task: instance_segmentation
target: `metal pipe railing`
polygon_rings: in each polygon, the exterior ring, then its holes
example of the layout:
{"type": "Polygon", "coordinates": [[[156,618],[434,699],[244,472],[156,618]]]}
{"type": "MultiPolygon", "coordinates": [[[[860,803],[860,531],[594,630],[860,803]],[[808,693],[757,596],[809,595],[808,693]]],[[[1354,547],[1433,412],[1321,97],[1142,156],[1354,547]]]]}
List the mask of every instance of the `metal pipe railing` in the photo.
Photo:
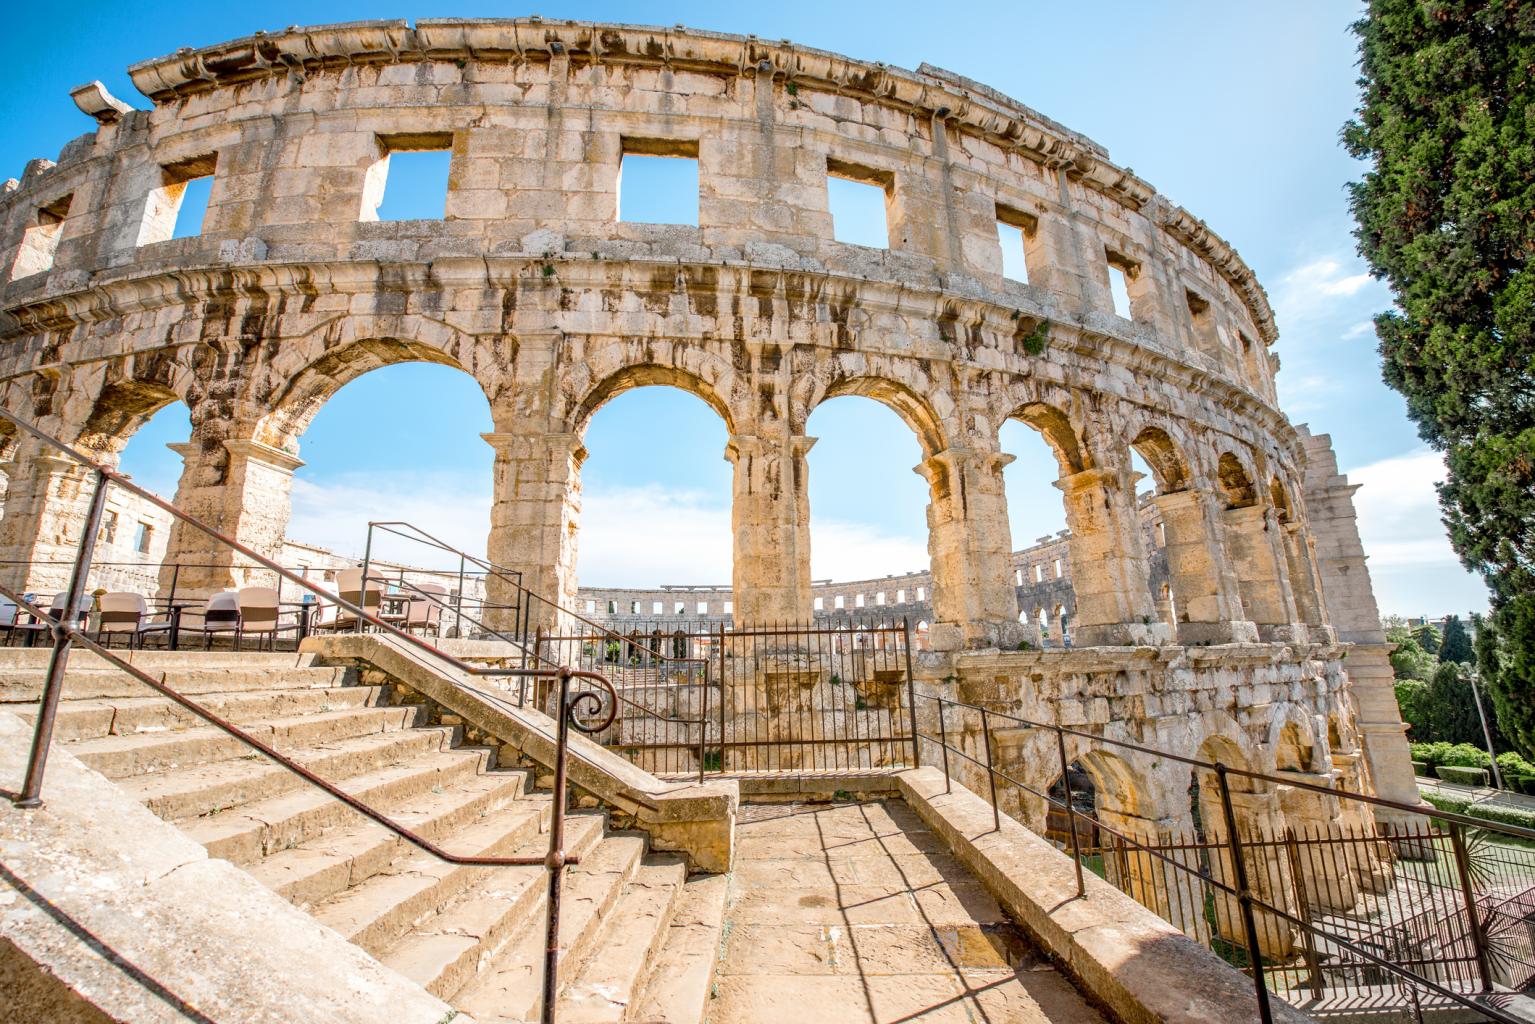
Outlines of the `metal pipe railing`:
{"type": "MultiPolygon", "coordinates": [[[[559,918],[563,868],[580,860],[563,850],[570,726],[584,732],[599,732],[609,726],[618,713],[617,692],[603,674],[566,667],[489,669],[475,667],[376,617],[359,606],[326,591],[135,484],[122,475],[86,457],[17,415],[0,409],[0,416],[93,474],[93,491],[71,574],[66,606],[56,620],[11,588],[0,585],[0,592],[41,622],[49,621],[53,646],[34,727],[25,780],[14,802],[19,809],[41,807],[47,761],[72,644],[81,644],[145,685],[416,847],[447,862],[464,866],[497,867],[544,865],[548,875],[542,1021],[553,1023],[558,985],[559,918]],[[121,487],[254,563],[356,616],[360,624],[365,621],[469,676],[512,676],[557,679],[559,688],[553,735],[555,780],[548,851],[543,857],[467,857],[450,853],[330,783],[288,757],[109,651],[79,628],[75,612],[85,589],[108,485],[121,487]],[[599,723],[583,722],[577,713],[578,705],[589,704],[588,714],[601,713],[604,699],[592,690],[571,694],[572,678],[591,680],[608,693],[606,717],[599,723]]],[[[488,693],[453,680],[460,688],[494,700],[488,693]]],[[[361,598],[366,604],[366,570],[361,598]]]]}
{"type": "MultiPolygon", "coordinates": [[[[1250,882],[1246,852],[1253,842],[1243,839],[1233,804],[1230,776],[1236,776],[1267,784],[1289,786],[1449,822],[1459,892],[1473,950],[1481,995],[1492,994],[1493,986],[1488,965],[1488,941],[1472,887],[1462,827],[1468,826],[1523,839],[1535,838],[1535,830],[1474,819],[1459,814],[1321,786],[1292,778],[1281,778],[1250,769],[1188,757],[1126,741],[1112,739],[936,695],[918,693],[917,697],[937,704],[938,734],[923,733],[921,739],[940,746],[947,793],[951,783],[950,754],[984,771],[992,793],[991,803],[996,816],[996,785],[999,780],[1028,793],[1065,812],[1077,873],[1078,899],[1087,896],[1077,835],[1079,820],[1114,837],[1127,848],[1198,878],[1202,885],[1236,901],[1242,922],[1246,951],[1252,969],[1259,1020],[1267,1024],[1273,1020],[1255,912],[1261,912],[1294,926],[1311,940],[1318,939],[1412,986],[1420,987],[1502,1024],[1519,1024],[1522,1020],[1493,1003],[1454,989],[1390,960],[1330,928],[1323,927],[1304,913],[1297,915],[1265,898],[1250,882]],[[1215,781],[1225,833],[1207,846],[1229,853],[1232,877],[1230,884],[1215,876],[1207,866],[1196,871],[1182,861],[1128,833],[1077,810],[1072,802],[1065,736],[1073,736],[1098,744],[1150,754],[1211,773],[1215,781]],[[1047,729],[1054,734],[1067,798],[1064,802],[1013,777],[993,764],[989,739],[993,717],[1029,728],[1047,729]],[[984,762],[949,742],[947,710],[976,713],[986,734],[984,762]]],[[[1394,837],[1388,833],[1380,837],[1386,842],[1394,837]]],[[[1396,837],[1411,843],[1412,837],[1396,837]]]]}

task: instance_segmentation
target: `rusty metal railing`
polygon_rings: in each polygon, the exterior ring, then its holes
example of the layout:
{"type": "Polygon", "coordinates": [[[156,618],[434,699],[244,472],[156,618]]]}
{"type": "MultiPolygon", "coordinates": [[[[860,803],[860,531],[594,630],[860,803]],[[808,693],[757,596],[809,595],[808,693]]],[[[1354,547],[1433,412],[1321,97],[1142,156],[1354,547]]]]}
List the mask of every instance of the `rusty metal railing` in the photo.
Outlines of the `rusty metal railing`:
{"type": "MultiPolygon", "coordinates": [[[[79,644],[163,696],[417,848],[448,863],[470,867],[544,866],[548,874],[541,1020],[553,1024],[557,1004],[560,906],[564,867],[579,863],[579,856],[564,851],[570,728],[593,733],[608,727],[618,712],[618,695],[602,673],[567,667],[480,668],[465,662],[324,589],[190,515],[118,473],[86,457],[18,415],[0,409],[0,415],[28,435],[70,459],[92,475],[92,488],[79,545],[72,565],[64,609],[56,619],[12,588],[0,585],[0,593],[47,627],[53,642],[38,708],[24,782],[12,802],[20,809],[40,808],[50,748],[72,646],[79,644]],[[501,857],[465,856],[444,849],[331,783],[260,740],[107,649],[88,635],[72,612],[83,600],[109,486],[116,486],[139,497],[266,570],[356,616],[359,621],[398,638],[457,671],[475,677],[551,678],[559,683],[554,721],[554,774],[548,850],[543,856],[501,857]],[[571,693],[572,679],[584,679],[600,688],[571,693]]],[[[503,705],[509,703],[496,694],[474,687],[462,688],[503,705]]]]}

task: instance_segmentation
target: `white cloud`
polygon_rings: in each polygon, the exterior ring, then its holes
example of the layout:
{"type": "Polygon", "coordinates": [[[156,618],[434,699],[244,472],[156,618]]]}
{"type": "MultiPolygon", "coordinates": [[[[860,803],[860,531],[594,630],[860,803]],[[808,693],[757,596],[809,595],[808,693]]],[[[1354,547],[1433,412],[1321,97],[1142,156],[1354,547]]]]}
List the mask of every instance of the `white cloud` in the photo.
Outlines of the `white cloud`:
{"type": "MultiPolygon", "coordinates": [[[[1382,285],[1360,269],[1357,260],[1349,260],[1348,264],[1336,257],[1321,257],[1296,267],[1281,277],[1275,293],[1274,307],[1282,325],[1303,324],[1329,315],[1341,308],[1355,310],[1359,302],[1367,300],[1366,307],[1383,307],[1389,300],[1388,294],[1382,285]]],[[[1356,320],[1343,337],[1354,338],[1363,326],[1356,320]]]]}
{"type": "MultiPolygon", "coordinates": [[[[369,520],[398,520],[412,523],[457,548],[483,556],[487,539],[491,498],[488,481],[474,475],[424,472],[382,474],[348,474],[319,483],[298,477],[294,481],[288,536],[299,542],[320,545],[347,556],[362,557],[369,520]]],[[[427,547],[392,539],[380,539],[376,550],[379,557],[428,566],[447,563],[427,547]]]]}
{"type": "Polygon", "coordinates": [[[1354,340],[1374,334],[1375,325],[1373,320],[1367,320],[1359,323],[1348,329],[1342,336],[1344,340],[1354,340]]]}
{"type": "Polygon", "coordinates": [[[1486,589],[1480,580],[1462,567],[1450,544],[1441,517],[1434,485],[1444,479],[1446,471],[1442,456],[1433,451],[1419,450],[1348,470],[1349,482],[1361,485],[1354,497],[1359,527],[1379,605],[1384,613],[1435,614],[1486,609],[1486,589]]]}

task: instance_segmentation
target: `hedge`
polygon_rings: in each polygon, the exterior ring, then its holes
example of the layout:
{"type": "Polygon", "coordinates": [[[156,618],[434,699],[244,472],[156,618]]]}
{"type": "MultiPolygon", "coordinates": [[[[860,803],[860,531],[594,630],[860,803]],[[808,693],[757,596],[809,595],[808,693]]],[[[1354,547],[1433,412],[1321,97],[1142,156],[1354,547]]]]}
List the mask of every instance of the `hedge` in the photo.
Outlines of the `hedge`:
{"type": "Polygon", "coordinates": [[[1494,806],[1483,803],[1473,804],[1461,798],[1428,792],[1423,792],[1422,798],[1437,809],[1453,813],[1458,813],[1475,818],[1532,829],[1535,829],[1535,812],[1502,806],[1494,806]]]}
{"type": "Polygon", "coordinates": [[[1484,787],[1488,786],[1488,773],[1487,769],[1450,765],[1440,765],[1434,770],[1438,777],[1448,782],[1471,786],[1484,787]]]}
{"type": "Polygon", "coordinates": [[[1415,775],[1423,777],[1432,777],[1432,774],[1426,762],[1417,760],[1412,760],[1411,764],[1415,775]]]}

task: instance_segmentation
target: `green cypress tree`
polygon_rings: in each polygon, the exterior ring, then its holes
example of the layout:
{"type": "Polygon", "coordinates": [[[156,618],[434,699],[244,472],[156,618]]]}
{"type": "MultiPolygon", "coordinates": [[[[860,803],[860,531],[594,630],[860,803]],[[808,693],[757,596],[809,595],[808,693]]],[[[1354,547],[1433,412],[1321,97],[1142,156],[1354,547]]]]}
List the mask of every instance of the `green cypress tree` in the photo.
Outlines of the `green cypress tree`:
{"type": "Polygon", "coordinates": [[[1353,27],[1360,41],[1362,102],[1342,136],[1348,151],[1372,166],[1350,189],[1360,253],[1393,289],[1398,307],[1375,318],[1386,382],[1406,397],[1408,411],[1425,441],[1445,454],[1449,476],[1438,492],[1453,546],[1467,566],[1485,576],[1491,591],[1495,646],[1483,662],[1502,731],[1528,756],[1535,756],[1535,268],[1535,4],[1521,0],[1369,0],[1366,16],[1353,27]]]}
{"type": "Polygon", "coordinates": [[[1459,617],[1453,615],[1446,618],[1441,646],[1438,655],[1440,662],[1453,662],[1457,664],[1468,665],[1474,661],[1475,657],[1469,632],[1459,617]]]}

